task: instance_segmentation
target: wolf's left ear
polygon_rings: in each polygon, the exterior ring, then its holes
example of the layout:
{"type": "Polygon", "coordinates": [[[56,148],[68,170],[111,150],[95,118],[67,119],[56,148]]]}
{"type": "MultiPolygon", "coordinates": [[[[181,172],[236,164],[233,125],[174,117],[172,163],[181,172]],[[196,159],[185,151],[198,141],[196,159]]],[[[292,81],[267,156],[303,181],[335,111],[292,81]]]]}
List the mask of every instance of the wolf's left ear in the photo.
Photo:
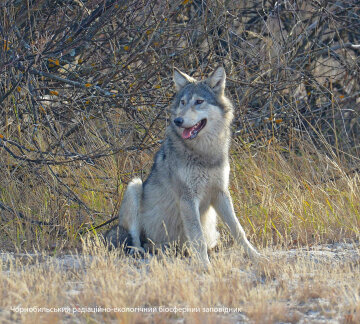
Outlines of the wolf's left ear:
{"type": "Polygon", "coordinates": [[[215,93],[215,94],[220,95],[224,92],[225,88],[226,80],[226,74],[224,68],[221,66],[215,69],[215,70],[209,77],[206,81],[208,85],[212,88],[215,93]]]}
{"type": "Polygon", "coordinates": [[[185,73],[182,72],[176,68],[174,68],[174,72],[173,77],[174,82],[176,91],[179,92],[183,87],[189,83],[195,82],[196,80],[185,73]]]}

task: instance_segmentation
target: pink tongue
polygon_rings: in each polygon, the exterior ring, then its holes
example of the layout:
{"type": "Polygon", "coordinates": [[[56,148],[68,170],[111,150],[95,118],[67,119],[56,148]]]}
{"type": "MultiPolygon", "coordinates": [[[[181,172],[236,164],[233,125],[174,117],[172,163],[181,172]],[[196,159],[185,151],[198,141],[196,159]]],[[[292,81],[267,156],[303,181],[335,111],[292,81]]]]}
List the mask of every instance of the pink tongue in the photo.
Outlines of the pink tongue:
{"type": "Polygon", "coordinates": [[[192,134],[192,132],[195,127],[191,127],[189,128],[185,128],[182,134],[182,138],[185,139],[191,138],[190,137],[192,134]]]}

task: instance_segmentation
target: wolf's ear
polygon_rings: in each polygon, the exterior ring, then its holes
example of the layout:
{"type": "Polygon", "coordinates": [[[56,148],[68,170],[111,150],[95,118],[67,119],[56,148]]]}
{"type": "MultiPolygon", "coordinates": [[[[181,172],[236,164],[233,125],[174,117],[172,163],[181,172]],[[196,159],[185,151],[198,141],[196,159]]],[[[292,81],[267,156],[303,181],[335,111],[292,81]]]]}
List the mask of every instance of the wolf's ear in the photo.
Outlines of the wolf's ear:
{"type": "Polygon", "coordinates": [[[178,68],[174,68],[173,81],[174,79],[175,88],[177,92],[181,90],[183,87],[189,83],[197,81],[195,79],[177,69],[178,68]]]}
{"type": "Polygon", "coordinates": [[[209,77],[206,81],[208,85],[212,88],[215,93],[215,94],[219,95],[223,93],[225,89],[226,78],[226,74],[224,68],[221,66],[215,69],[215,70],[209,77]]]}

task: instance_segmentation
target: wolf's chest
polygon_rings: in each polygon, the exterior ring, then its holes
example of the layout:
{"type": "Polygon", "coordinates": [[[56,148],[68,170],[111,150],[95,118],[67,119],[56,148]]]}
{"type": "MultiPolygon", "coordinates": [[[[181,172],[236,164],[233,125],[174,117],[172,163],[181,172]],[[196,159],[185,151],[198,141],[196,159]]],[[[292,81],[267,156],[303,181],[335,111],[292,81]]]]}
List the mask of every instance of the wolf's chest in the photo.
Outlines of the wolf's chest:
{"type": "Polygon", "coordinates": [[[194,195],[199,197],[203,197],[210,196],[212,192],[222,189],[227,186],[229,177],[229,169],[227,165],[221,167],[215,168],[207,168],[201,165],[188,165],[178,169],[176,180],[180,188],[183,186],[194,195]]]}

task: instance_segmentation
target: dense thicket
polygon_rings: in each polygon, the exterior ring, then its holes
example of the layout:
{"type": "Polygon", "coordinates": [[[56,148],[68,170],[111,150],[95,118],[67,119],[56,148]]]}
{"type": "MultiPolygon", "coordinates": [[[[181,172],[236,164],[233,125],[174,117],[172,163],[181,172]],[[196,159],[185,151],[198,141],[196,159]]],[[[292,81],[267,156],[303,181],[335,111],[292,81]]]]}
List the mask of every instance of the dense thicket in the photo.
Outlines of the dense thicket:
{"type": "MultiPolygon", "coordinates": [[[[97,212],[86,204],[85,199],[72,186],[79,183],[77,170],[84,165],[91,168],[88,178],[104,179],[111,176],[104,158],[112,156],[122,171],[113,176],[119,185],[136,171],[140,172],[151,163],[151,155],[158,146],[168,120],[167,108],[173,94],[172,70],[175,66],[196,77],[206,75],[220,64],[225,66],[228,77],[228,89],[237,110],[233,131],[237,144],[249,146],[278,141],[290,150],[296,150],[298,141],[308,141],[318,148],[339,157],[343,154],[357,162],[359,139],[359,104],[360,2],[355,0],[343,1],[330,0],[298,1],[293,0],[273,1],[225,1],[185,0],[181,1],[109,0],[5,0],[0,3],[0,171],[2,195],[0,207],[10,213],[16,212],[18,200],[26,199],[26,189],[45,186],[57,199],[55,210],[59,211],[66,204],[77,210],[81,225],[85,214],[93,220],[97,212]],[[11,204],[8,196],[10,182],[20,190],[23,185],[24,194],[11,204]]],[[[19,215],[25,219],[27,211],[23,210],[19,215]]],[[[113,193],[121,190],[115,183],[113,193]]],[[[36,209],[30,207],[29,218],[36,209]]]]}

